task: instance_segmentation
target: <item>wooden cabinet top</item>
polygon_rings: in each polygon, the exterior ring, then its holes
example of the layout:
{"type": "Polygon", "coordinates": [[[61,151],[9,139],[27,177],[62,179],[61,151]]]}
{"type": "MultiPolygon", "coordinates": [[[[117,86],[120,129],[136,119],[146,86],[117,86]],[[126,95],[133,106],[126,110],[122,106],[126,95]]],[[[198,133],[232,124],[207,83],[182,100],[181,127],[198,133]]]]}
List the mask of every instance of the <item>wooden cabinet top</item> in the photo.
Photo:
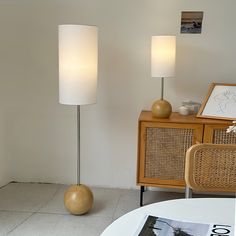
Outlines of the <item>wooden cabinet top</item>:
{"type": "Polygon", "coordinates": [[[213,124],[226,125],[230,125],[233,123],[230,121],[226,120],[222,120],[201,118],[197,118],[196,115],[189,115],[185,116],[181,115],[177,112],[172,112],[171,116],[168,118],[154,118],[151,111],[142,111],[139,118],[139,121],[158,122],[163,123],[177,123],[202,124],[210,124],[215,125],[213,124]]]}

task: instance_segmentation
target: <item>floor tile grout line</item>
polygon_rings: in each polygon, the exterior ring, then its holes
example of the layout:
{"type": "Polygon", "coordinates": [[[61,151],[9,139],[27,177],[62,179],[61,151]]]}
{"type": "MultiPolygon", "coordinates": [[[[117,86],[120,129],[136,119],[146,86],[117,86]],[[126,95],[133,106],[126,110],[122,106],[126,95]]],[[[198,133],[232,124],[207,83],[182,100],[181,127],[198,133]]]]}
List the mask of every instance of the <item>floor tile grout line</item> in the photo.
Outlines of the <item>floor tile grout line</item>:
{"type": "Polygon", "coordinates": [[[61,188],[60,184],[50,199],[41,205],[35,212],[36,213],[37,213],[51,201],[56,195],[60,190],[61,188]]]}
{"type": "Polygon", "coordinates": [[[52,215],[67,216],[77,218],[88,218],[86,217],[94,218],[98,218],[111,219],[111,217],[110,216],[94,215],[88,215],[90,214],[86,215],[75,215],[69,214],[57,213],[53,213],[37,212],[36,214],[36,212],[33,214],[44,215],[52,215]]]}
{"type": "Polygon", "coordinates": [[[66,216],[70,216],[70,214],[63,213],[59,213],[47,212],[35,212],[36,214],[47,215],[57,215],[66,216]]]}
{"type": "Polygon", "coordinates": [[[6,212],[13,213],[11,212],[20,213],[38,213],[34,211],[20,210],[0,210],[0,212],[6,212]]]}
{"type": "Polygon", "coordinates": [[[111,216],[99,215],[93,215],[88,213],[87,215],[74,215],[67,213],[61,213],[45,212],[36,212],[22,211],[4,210],[0,210],[0,214],[1,212],[14,213],[31,213],[31,214],[28,218],[32,216],[37,214],[46,215],[52,215],[69,216],[76,217],[80,218],[78,217],[84,217],[82,218],[86,217],[101,218],[111,219],[112,218],[111,216]]]}
{"type": "Polygon", "coordinates": [[[6,235],[8,235],[14,231],[16,229],[23,224],[30,218],[35,214],[37,213],[33,212],[32,214],[27,217],[21,222],[14,227],[14,228],[9,231],[8,231],[6,235]]]}
{"type": "Polygon", "coordinates": [[[37,212],[33,211],[35,212],[30,211],[26,211],[14,210],[0,210],[0,214],[1,212],[14,213],[28,213],[35,214],[33,213],[38,214],[48,214],[63,215],[71,215],[68,213],[69,214],[65,213],[61,213],[49,212],[37,212]]]}
{"type": "Polygon", "coordinates": [[[114,221],[114,217],[119,204],[120,200],[122,196],[122,193],[120,193],[119,197],[116,204],[114,211],[111,218],[112,218],[112,223],[114,221]]]}

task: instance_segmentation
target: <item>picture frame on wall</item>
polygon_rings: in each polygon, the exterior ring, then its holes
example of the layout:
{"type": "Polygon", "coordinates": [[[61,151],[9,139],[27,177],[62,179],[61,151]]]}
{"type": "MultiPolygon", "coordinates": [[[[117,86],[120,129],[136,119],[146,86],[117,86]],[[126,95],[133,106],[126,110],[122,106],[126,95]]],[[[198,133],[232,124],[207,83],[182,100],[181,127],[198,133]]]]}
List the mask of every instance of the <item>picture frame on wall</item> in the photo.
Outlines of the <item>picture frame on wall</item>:
{"type": "Polygon", "coordinates": [[[214,83],[212,83],[209,88],[208,93],[205,99],[198,112],[197,117],[206,118],[222,119],[227,120],[236,120],[236,84],[214,83]]]}
{"type": "Polygon", "coordinates": [[[203,12],[204,11],[182,11],[181,14],[181,26],[180,33],[183,34],[200,34],[202,31],[203,12]]]}

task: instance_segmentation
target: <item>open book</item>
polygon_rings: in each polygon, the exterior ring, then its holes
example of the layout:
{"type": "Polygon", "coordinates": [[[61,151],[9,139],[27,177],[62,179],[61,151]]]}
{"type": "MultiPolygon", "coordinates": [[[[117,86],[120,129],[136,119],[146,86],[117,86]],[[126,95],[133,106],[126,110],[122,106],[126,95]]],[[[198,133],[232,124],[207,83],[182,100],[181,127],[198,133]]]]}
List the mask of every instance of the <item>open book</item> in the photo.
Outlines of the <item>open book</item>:
{"type": "Polygon", "coordinates": [[[215,224],[199,223],[183,221],[179,221],[171,219],[159,217],[155,216],[147,215],[142,222],[139,227],[135,235],[136,236],[224,236],[234,236],[234,226],[232,225],[215,224]]]}

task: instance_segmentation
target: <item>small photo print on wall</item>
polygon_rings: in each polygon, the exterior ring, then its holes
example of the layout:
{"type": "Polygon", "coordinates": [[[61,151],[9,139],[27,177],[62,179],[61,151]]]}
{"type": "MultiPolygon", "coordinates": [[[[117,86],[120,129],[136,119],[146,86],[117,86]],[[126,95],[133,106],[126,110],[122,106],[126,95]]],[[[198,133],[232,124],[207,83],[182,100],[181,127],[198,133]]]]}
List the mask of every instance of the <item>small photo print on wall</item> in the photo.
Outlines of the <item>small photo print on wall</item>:
{"type": "Polygon", "coordinates": [[[203,11],[183,11],[181,15],[181,28],[180,32],[182,33],[191,34],[200,34],[202,30],[202,29],[203,11]]]}

